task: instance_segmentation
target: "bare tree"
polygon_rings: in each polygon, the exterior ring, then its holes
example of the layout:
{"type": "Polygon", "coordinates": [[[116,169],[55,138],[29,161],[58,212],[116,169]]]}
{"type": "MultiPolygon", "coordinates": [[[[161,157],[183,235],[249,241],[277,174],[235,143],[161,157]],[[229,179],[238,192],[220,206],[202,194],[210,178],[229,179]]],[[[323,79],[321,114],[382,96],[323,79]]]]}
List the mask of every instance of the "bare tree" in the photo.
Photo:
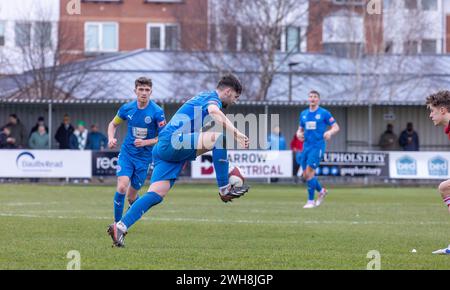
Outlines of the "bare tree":
{"type": "MultiPolygon", "coordinates": [[[[248,99],[261,100],[266,100],[276,74],[285,68],[291,55],[307,49],[301,45],[308,34],[308,20],[309,0],[231,0],[227,1],[209,0],[209,22],[207,27],[208,41],[206,50],[203,43],[191,48],[197,61],[204,65],[203,70],[213,78],[226,72],[238,73],[245,83],[251,85],[246,87],[245,95],[248,99]]],[[[189,33],[184,33],[183,38],[189,38],[189,33]]],[[[180,69],[186,68],[185,63],[180,69]]]]}
{"type": "Polygon", "coordinates": [[[97,82],[103,82],[103,86],[90,86],[89,81],[98,65],[87,57],[74,57],[72,52],[79,49],[83,38],[75,27],[76,22],[57,22],[52,20],[51,13],[46,7],[37,6],[38,20],[25,11],[21,20],[15,23],[16,47],[12,50],[0,52],[0,59],[5,66],[10,68],[9,74],[3,79],[15,84],[15,89],[1,92],[5,97],[15,99],[70,99],[78,90],[83,91],[82,96],[88,98],[109,87],[107,83],[114,80],[102,80],[99,74],[97,82]]]}

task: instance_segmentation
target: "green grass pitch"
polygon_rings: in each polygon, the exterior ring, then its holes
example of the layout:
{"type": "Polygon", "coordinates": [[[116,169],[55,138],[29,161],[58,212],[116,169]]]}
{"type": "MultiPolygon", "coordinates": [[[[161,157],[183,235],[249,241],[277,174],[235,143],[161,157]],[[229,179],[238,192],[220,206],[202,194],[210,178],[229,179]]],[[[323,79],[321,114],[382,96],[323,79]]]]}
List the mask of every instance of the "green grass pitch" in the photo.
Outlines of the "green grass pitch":
{"type": "Polygon", "coordinates": [[[304,186],[254,185],[246,196],[230,204],[223,204],[219,199],[214,185],[177,185],[162,204],[154,208],[128,233],[125,249],[111,248],[111,241],[106,232],[107,225],[112,221],[112,203],[114,187],[18,185],[0,185],[0,220],[1,224],[0,269],[66,269],[69,260],[66,256],[69,251],[78,250],[81,256],[81,269],[315,269],[366,269],[370,259],[366,258],[369,251],[376,250],[381,253],[381,269],[450,269],[450,256],[433,256],[431,252],[450,243],[450,218],[436,190],[432,188],[333,188],[323,206],[313,210],[302,210],[306,196],[304,186]]]}

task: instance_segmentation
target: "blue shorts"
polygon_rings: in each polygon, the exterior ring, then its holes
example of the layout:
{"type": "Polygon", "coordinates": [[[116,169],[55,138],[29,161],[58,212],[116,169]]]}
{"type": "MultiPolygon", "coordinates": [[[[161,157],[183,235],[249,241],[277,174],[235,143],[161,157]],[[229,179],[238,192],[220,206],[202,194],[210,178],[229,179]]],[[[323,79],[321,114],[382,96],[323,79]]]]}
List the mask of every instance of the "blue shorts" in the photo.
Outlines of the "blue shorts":
{"type": "Polygon", "coordinates": [[[320,147],[315,147],[305,148],[301,154],[299,162],[302,167],[302,170],[305,171],[307,167],[309,167],[315,170],[319,167],[321,160],[322,162],[323,155],[325,151],[325,146],[318,146],[320,147]]]}
{"type": "Polygon", "coordinates": [[[119,155],[116,176],[119,177],[126,176],[130,179],[132,188],[136,190],[140,190],[144,186],[147,176],[149,167],[151,163],[151,158],[146,162],[133,158],[128,154],[122,151],[119,155]]]}
{"type": "Polygon", "coordinates": [[[196,159],[197,155],[197,148],[199,133],[187,133],[189,134],[172,135],[177,137],[172,138],[172,136],[167,137],[165,136],[161,136],[158,142],[153,149],[153,157],[154,167],[151,180],[151,183],[162,181],[171,181],[171,185],[172,187],[184,167],[185,163],[196,159]]]}

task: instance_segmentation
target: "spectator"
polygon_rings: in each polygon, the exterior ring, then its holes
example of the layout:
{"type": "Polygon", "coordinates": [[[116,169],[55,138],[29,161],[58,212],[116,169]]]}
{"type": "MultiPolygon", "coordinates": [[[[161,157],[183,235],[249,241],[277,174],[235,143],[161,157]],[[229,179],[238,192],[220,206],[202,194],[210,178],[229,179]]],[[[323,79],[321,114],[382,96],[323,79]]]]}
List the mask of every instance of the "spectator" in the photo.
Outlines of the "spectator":
{"type": "Polygon", "coordinates": [[[95,124],[91,126],[91,130],[89,134],[88,133],[86,149],[91,150],[102,150],[106,149],[108,144],[108,140],[106,136],[103,133],[99,132],[97,125],[95,125],[95,124]]]}
{"type": "Polygon", "coordinates": [[[15,140],[12,136],[11,138],[11,128],[7,126],[5,126],[0,133],[0,149],[14,149],[18,147],[15,144],[15,140]]]}
{"type": "Polygon", "coordinates": [[[40,125],[37,130],[36,132],[33,132],[29,140],[28,144],[31,149],[43,150],[44,149],[49,149],[49,138],[48,134],[44,125],[40,125]]]}
{"type": "Polygon", "coordinates": [[[16,148],[25,148],[27,143],[27,138],[26,129],[19,119],[16,114],[11,114],[9,117],[9,122],[6,126],[10,128],[10,137],[14,139],[16,148]]]}
{"type": "Polygon", "coordinates": [[[419,151],[419,139],[418,134],[414,131],[413,124],[414,123],[408,123],[407,125],[407,129],[402,132],[400,136],[399,143],[401,147],[402,147],[404,151],[419,151]]]}
{"type": "Polygon", "coordinates": [[[398,149],[397,146],[398,139],[396,134],[394,134],[393,129],[393,125],[388,123],[386,131],[381,135],[379,142],[380,149],[384,151],[394,151],[398,149]]]}
{"type": "MultiPolygon", "coordinates": [[[[89,133],[87,129],[85,127],[85,122],[81,121],[78,121],[77,126],[77,128],[70,137],[69,140],[70,145],[70,149],[75,150],[85,150],[87,145],[88,133],[89,133]]],[[[89,184],[89,179],[84,179],[83,182],[87,184],[88,182],[89,184]]],[[[75,183],[79,183],[79,179],[74,179],[73,182],[75,183]]]]}
{"type": "Polygon", "coordinates": [[[75,150],[85,150],[86,148],[87,143],[88,131],[85,127],[85,123],[83,121],[79,121],[77,125],[77,128],[70,137],[69,144],[70,142],[70,149],[75,150]]]}
{"type": "Polygon", "coordinates": [[[298,172],[300,167],[300,163],[299,162],[301,153],[303,149],[304,142],[298,138],[297,134],[294,134],[294,136],[290,144],[290,147],[293,152],[293,159],[294,157],[293,164],[293,175],[296,183],[298,183],[298,172]]]}
{"type": "Polygon", "coordinates": [[[70,136],[73,134],[74,130],[73,126],[70,123],[70,117],[66,114],[64,117],[63,122],[58,129],[55,135],[55,139],[59,144],[59,149],[70,149],[70,136]]]}
{"type": "Polygon", "coordinates": [[[47,135],[49,131],[47,126],[45,125],[45,121],[44,117],[40,116],[37,121],[36,125],[32,128],[29,135],[30,138],[33,133],[38,131],[39,126],[44,126],[46,134],[47,132],[47,135]]]}
{"type": "Polygon", "coordinates": [[[287,150],[286,142],[284,137],[281,132],[280,128],[277,126],[278,127],[274,127],[270,136],[269,137],[268,143],[270,147],[268,149],[277,151],[276,150],[280,151],[283,150],[287,150]]]}

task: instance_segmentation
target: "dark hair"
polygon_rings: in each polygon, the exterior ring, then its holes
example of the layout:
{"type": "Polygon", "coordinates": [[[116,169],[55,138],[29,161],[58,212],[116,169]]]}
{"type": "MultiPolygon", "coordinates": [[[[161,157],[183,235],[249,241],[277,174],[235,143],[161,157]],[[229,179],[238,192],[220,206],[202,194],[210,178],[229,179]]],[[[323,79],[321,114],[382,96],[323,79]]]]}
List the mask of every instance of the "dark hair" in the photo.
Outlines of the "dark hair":
{"type": "Polygon", "coordinates": [[[450,113],[450,91],[440,91],[427,97],[426,102],[426,104],[429,108],[429,106],[438,107],[445,107],[450,113]]]}
{"type": "Polygon", "coordinates": [[[19,119],[18,118],[16,114],[10,114],[9,117],[11,117],[15,119],[19,119]]]}
{"type": "Polygon", "coordinates": [[[45,121],[44,117],[43,116],[39,116],[41,117],[38,117],[38,122],[41,121],[45,121]]]}
{"type": "Polygon", "coordinates": [[[226,88],[230,88],[234,90],[236,93],[240,95],[241,94],[243,89],[240,81],[237,77],[231,74],[227,74],[229,75],[224,75],[219,82],[217,86],[217,89],[221,90],[226,88]]]}
{"type": "Polygon", "coordinates": [[[315,90],[312,90],[308,93],[310,94],[314,94],[318,96],[320,98],[321,97],[319,92],[315,90]]]}
{"type": "Polygon", "coordinates": [[[153,85],[151,78],[141,77],[139,78],[135,81],[135,88],[138,88],[140,86],[148,86],[152,88],[152,84],[153,85]]]}

